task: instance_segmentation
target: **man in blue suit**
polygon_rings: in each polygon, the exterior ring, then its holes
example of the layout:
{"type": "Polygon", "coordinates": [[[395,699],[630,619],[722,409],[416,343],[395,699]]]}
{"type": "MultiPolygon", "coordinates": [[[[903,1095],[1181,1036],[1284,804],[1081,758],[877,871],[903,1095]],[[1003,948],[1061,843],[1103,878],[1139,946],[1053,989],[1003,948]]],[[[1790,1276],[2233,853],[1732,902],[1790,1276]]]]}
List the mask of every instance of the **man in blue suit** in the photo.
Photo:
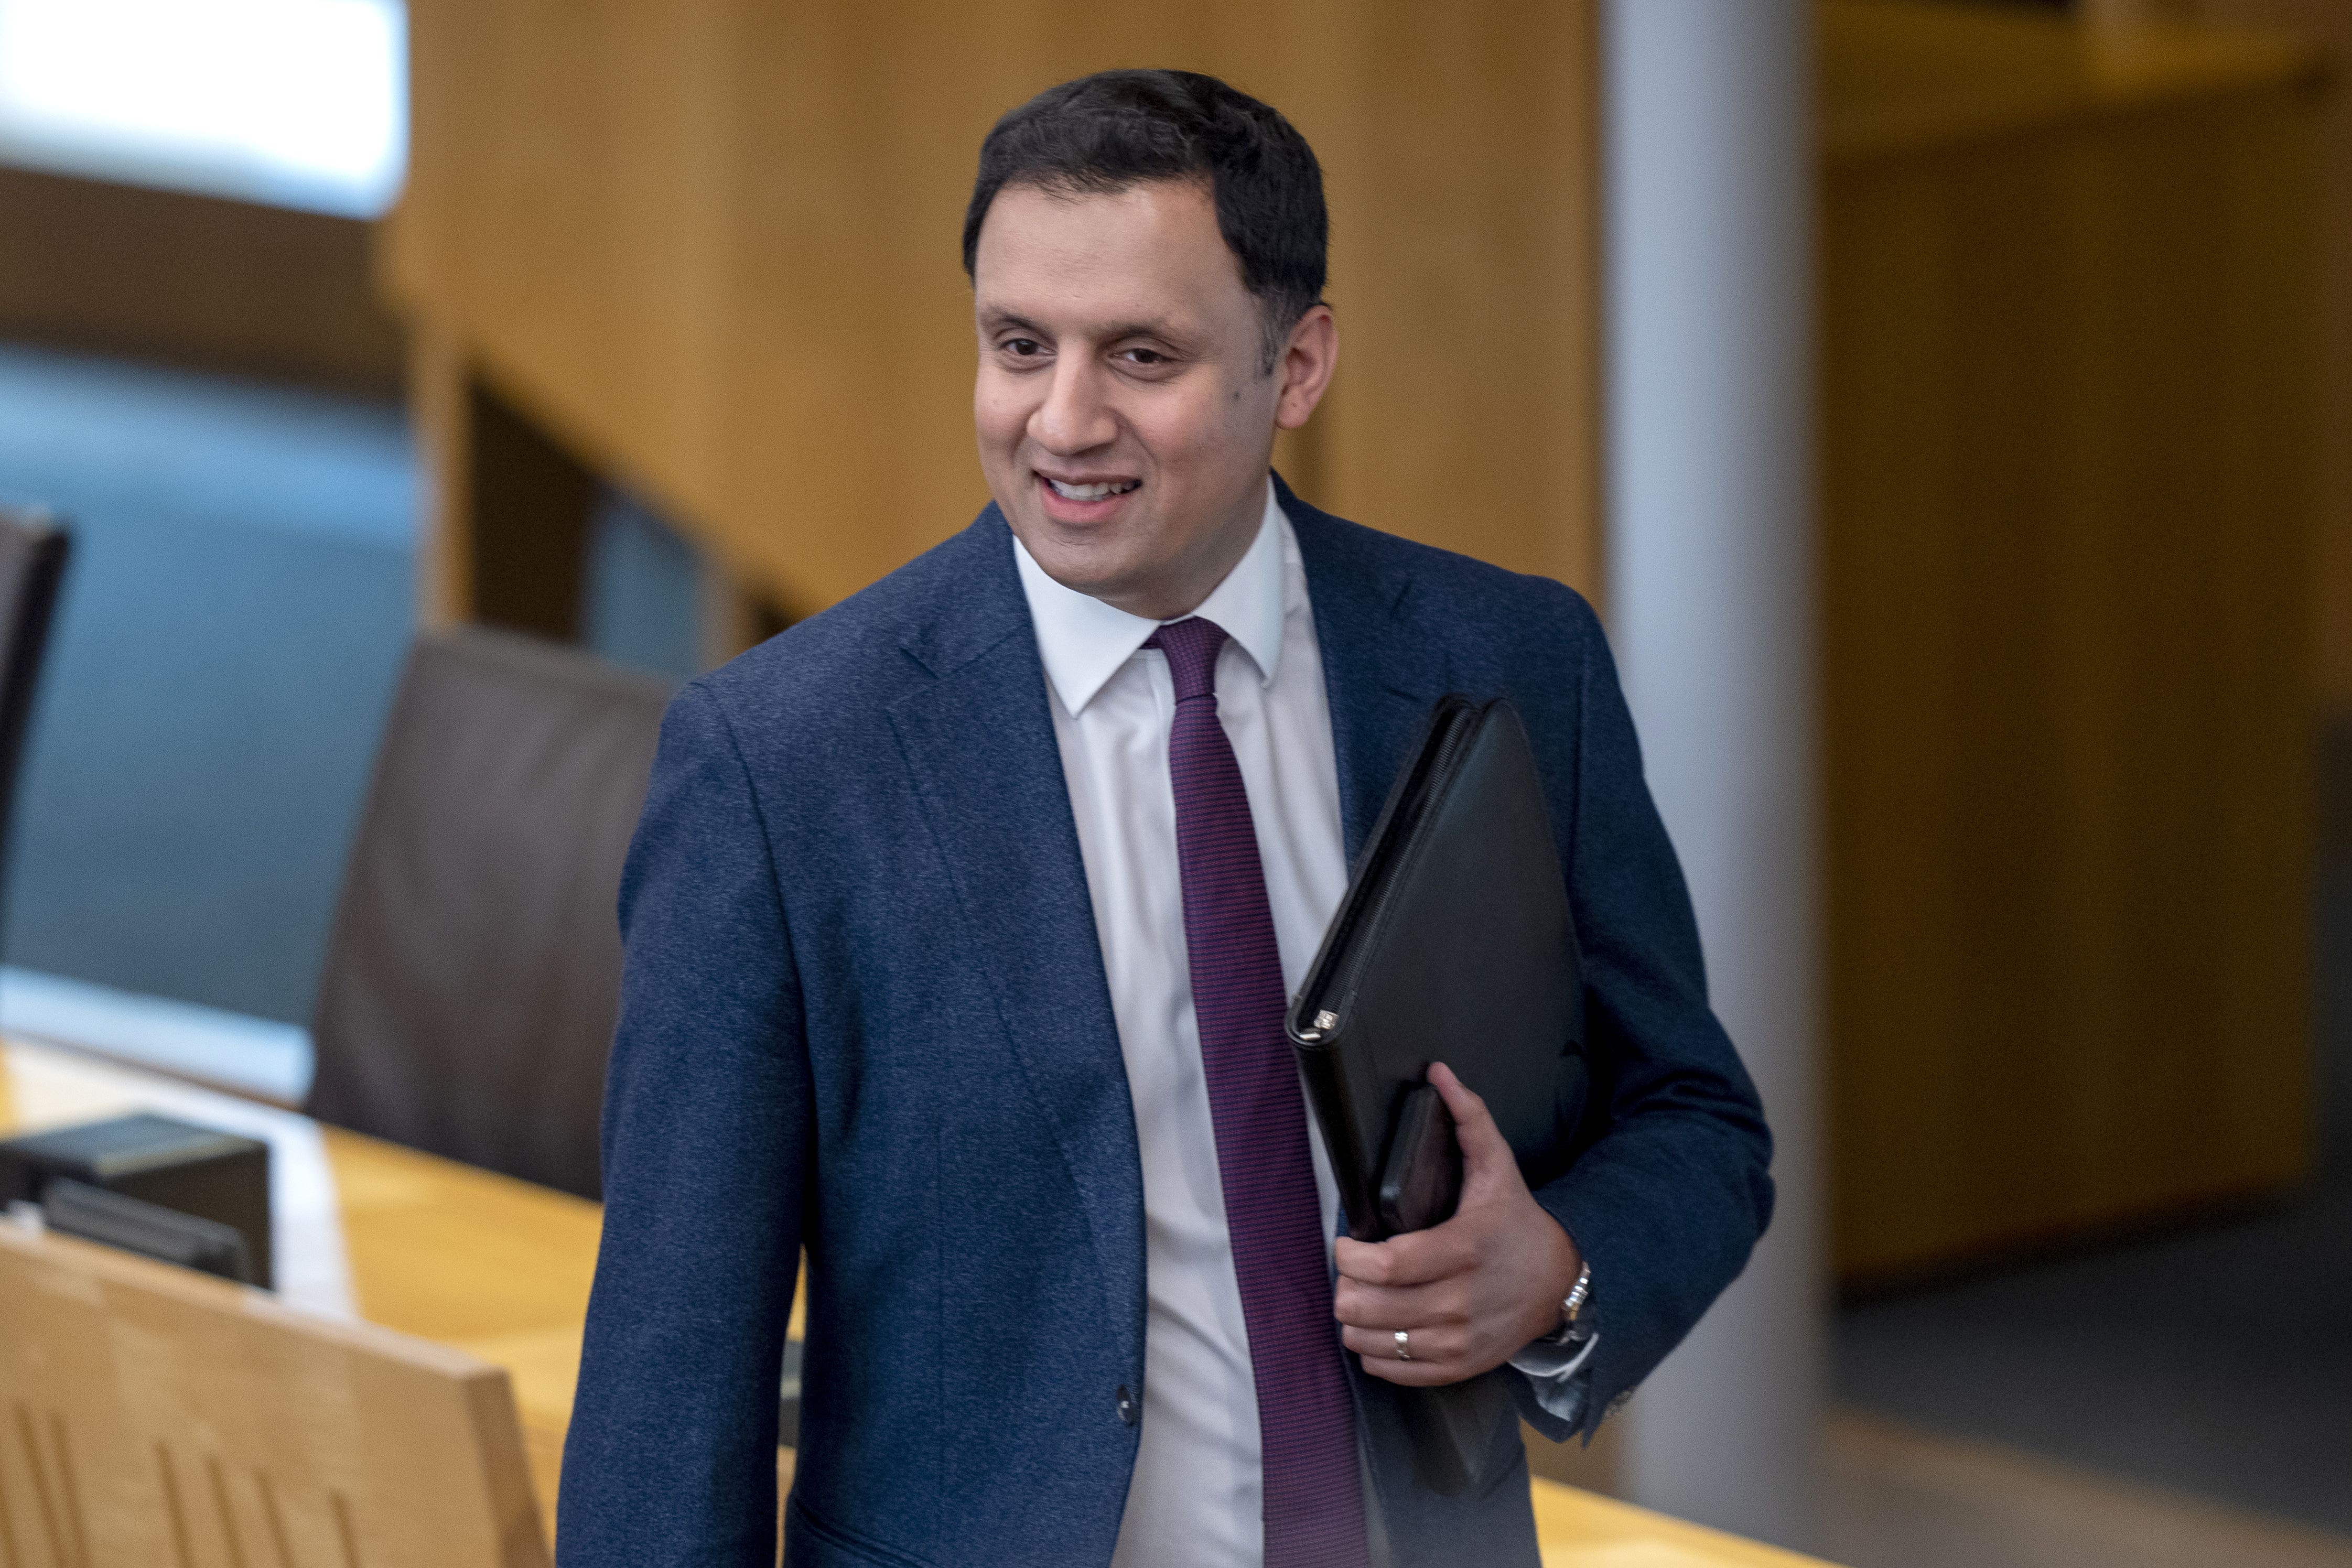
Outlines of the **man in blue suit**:
{"type": "Polygon", "coordinates": [[[1269,476],[1274,434],[1306,423],[1336,365],[1319,171],[1303,139],[1275,111],[1204,76],[1123,70],[1065,84],[1006,116],[987,139],[964,235],[978,329],[975,425],[993,502],[970,528],[863,592],[687,687],[672,706],[621,895],[627,962],[605,1113],[605,1227],[560,1501],[563,1568],[772,1563],[779,1363],[803,1252],[809,1291],[799,1458],[783,1530],[794,1566],[1055,1564],[1141,1568],[1538,1563],[1518,1417],[1557,1440],[1589,1431],[1675,1345],[1742,1265],[1770,1214],[1769,1144],[1752,1087],[1706,1003],[1694,922],[1597,620],[1576,593],[1327,517],[1269,476]],[[1453,1220],[1376,1245],[1339,1239],[1331,1181],[1279,1024],[1391,783],[1438,696],[1508,696],[1535,744],[1586,967],[1588,1030],[1606,1118],[1568,1173],[1530,1193],[1476,1095],[1433,1067],[1462,1134],[1466,1182],[1453,1220]],[[1441,1494],[1415,1471],[1402,1389],[1477,1378],[1507,1390],[1475,1485],[1441,1494]]]}

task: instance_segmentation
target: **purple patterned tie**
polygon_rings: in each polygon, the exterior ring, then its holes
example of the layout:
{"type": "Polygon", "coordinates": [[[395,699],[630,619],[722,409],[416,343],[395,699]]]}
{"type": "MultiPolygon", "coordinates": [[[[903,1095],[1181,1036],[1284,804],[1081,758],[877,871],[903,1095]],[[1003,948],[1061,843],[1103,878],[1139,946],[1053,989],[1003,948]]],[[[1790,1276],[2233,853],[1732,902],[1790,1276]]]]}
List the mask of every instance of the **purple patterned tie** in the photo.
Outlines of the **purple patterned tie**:
{"type": "Polygon", "coordinates": [[[1364,1568],[1368,1552],[1351,1400],[1334,1317],[1323,1226],[1297,1069],[1282,1027],[1286,992],[1244,780],[1217,712],[1213,670],[1228,633],[1196,616],[1161,628],[1145,643],[1166,653],[1177,697],[1169,749],[1192,988],[1230,1238],[1255,1376],[1261,1431],[1265,1568],[1364,1568]]]}

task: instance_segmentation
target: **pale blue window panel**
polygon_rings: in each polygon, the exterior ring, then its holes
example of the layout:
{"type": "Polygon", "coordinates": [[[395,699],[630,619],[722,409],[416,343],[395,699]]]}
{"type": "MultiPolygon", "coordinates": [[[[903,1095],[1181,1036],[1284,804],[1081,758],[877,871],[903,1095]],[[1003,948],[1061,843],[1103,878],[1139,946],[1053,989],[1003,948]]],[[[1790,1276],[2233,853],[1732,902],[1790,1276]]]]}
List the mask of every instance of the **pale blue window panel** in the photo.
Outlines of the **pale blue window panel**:
{"type": "Polygon", "coordinates": [[[0,162],[75,175],[189,191],[357,217],[378,216],[399,192],[406,153],[405,19],[402,0],[0,0],[0,162]]]}

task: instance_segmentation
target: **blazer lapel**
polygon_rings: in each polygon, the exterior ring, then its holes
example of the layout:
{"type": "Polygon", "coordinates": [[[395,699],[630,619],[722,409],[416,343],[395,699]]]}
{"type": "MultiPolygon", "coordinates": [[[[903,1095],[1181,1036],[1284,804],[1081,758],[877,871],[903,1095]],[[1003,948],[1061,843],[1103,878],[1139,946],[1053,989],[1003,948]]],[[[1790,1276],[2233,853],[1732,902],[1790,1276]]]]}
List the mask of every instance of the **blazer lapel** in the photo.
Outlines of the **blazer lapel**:
{"type": "Polygon", "coordinates": [[[1145,1267],[1140,1166],[1132,1105],[1042,667],[1004,524],[992,505],[967,536],[974,546],[968,571],[957,575],[955,597],[909,631],[905,648],[935,679],[891,705],[890,716],[972,943],[986,969],[1008,1046],[1028,1095],[1055,1135],[1100,1251],[1109,1313],[1129,1358],[1139,1365],[1145,1267]]]}
{"type": "Polygon", "coordinates": [[[1299,542],[1322,659],[1334,735],[1346,855],[1353,864],[1378,818],[1395,777],[1421,736],[1435,700],[1448,689],[1448,668],[1442,643],[1419,634],[1412,622],[1411,573],[1384,564],[1364,544],[1378,536],[1303,504],[1277,476],[1277,495],[1299,542]]]}

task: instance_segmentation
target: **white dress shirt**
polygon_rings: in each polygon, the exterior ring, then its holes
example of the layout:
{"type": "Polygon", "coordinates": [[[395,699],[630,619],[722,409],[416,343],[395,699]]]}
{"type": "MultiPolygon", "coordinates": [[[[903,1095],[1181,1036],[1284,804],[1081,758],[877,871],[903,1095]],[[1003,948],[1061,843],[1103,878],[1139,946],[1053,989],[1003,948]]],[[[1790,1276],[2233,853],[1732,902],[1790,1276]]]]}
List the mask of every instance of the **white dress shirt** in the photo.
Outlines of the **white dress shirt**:
{"type": "MultiPolygon", "coordinates": [[[[1013,549],[1053,697],[1053,716],[1131,1094],[1140,1151],[1148,1270],[1146,1356],[1139,1446],[1113,1568],[1259,1568],[1263,1558],[1260,1440],[1254,1373],[1223,1205],[1222,1184],[1191,991],[1167,747],[1175,699],[1165,656],[1141,645],[1159,625],[1053,581],[1015,540],[1013,549]]],[[[1297,543],[1269,487],[1263,521],[1250,549],[1195,611],[1230,634],[1214,671],[1218,709],[1247,791],[1286,991],[1295,995],[1348,883],[1334,745],[1321,660],[1297,543]]],[[[1547,1356],[1539,1345],[1513,1363],[1540,1378],[1539,1398],[1564,1415],[1581,1405],[1583,1354],[1547,1356]]],[[[1337,1234],[1339,1208],[1327,1154],[1310,1115],[1307,1125],[1327,1237],[1337,1234]]]]}

